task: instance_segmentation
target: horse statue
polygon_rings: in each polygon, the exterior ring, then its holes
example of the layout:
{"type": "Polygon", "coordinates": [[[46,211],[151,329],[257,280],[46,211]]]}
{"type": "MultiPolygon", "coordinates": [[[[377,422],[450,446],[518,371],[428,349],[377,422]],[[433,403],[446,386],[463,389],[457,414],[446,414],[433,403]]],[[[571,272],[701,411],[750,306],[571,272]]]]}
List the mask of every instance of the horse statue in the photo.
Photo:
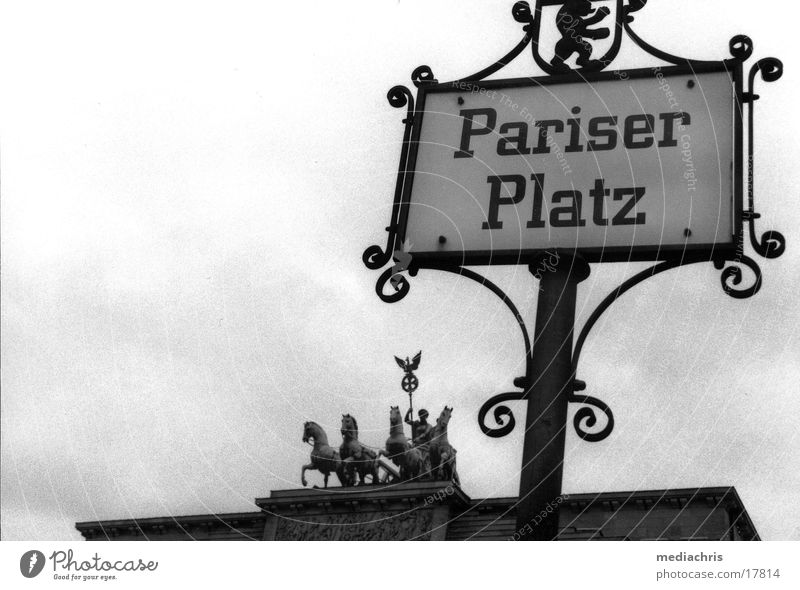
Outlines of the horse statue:
{"type": "Polygon", "coordinates": [[[378,456],[386,456],[400,468],[400,480],[407,480],[413,479],[418,477],[422,468],[423,460],[422,452],[417,448],[412,447],[409,439],[405,436],[402,415],[398,406],[390,406],[390,435],[386,442],[386,448],[378,451],[378,456]]]}
{"type": "Polygon", "coordinates": [[[335,472],[342,486],[347,485],[344,467],[338,452],[328,444],[328,438],[321,426],[314,422],[305,422],[302,441],[307,442],[313,439],[313,447],[310,457],[311,463],[302,467],[301,474],[301,481],[303,486],[308,485],[304,474],[308,470],[319,470],[324,476],[324,487],[327,488],[330,473],[335,472]]]}
{"type": "Polygon", "coordinates": [[[450,445],[447,436],[447,428],[452,412],[452,408],[445,406],[436,422],[432,432],[429,444],[431,465],[431,472],[434,479],[448,480],[460,486],[460,482],[456,467],[456,449],[450,445]]]}
{"type": "Polygon", "coordinates": [[[347,480],[347,484],[342,485],[362,485],[366,484],[366,476],[371,475],[373,484],[379,483],[377,453],[363,445],[358,439],[358,427],[356,419],[349,414],[342,414],[341,433],[343,437],[343,441],[339,451],[347,480]],[[360,481],[356,484],[356,474],[360,481]]]}

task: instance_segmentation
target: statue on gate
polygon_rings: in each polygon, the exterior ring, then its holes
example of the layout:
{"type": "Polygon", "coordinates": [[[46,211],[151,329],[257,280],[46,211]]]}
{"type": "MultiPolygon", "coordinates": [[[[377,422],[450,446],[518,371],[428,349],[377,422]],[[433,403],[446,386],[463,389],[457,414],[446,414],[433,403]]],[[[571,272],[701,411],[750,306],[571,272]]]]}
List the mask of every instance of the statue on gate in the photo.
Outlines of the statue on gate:
{"type": "Polygon", "coordinates": [[[343,469],[348,485],[366,485],[366,476],[371,476],[371,483],[376,485],[379,481],[377,458],[377,453],[361,443],[358,438],[359,434],[357,420],[349,414],[342,414],[341,433],[344,438],[339,450],[343,469]]]}
{"type": "Polygon", "coordinates": [[[429,446],[430,437],[433,429],[432,425],[427,422],[428,412],[424,409],[420,409],[418,413],[419,420],[413,420],[413,411],[410,407],[405,416],[405,422],[411,426],[412,437],[411,442],[414,448],[419,450],[422,458],[422,464],[421,469],[423,477],[430,477],[431,473],[430,465],[429,446]]]}
{"type": "Polygon", "coordinates": [[[324,487],[327,488],[330,474],[335,472],[342,486],[349,485],[339,453],[329,445],[328,438],[323,428],[315,422],[309,421],[304,424],[302,441],[313,444],[309,464],[303,466],[301,472],[301,482],[304,487],[308,484],[304,473],[309,470],[318,470],[324,475],[324,487]]]}
{"type": "Polygon", "coordinates": [[[422,451],[418,448],[412,447],[411,442],[404,434],[401,413],[398,406],[390,406],[390,435],[386,442],[386,448],[378,451],[378,456],[385,456],[399,467],[400,481],[410,480],[418,477],[422,471],[423,463],[422,451]]]}
{"type": "Polygon", "coordinates": [[[436,425],[433,429],[430,435],[430,453],[431,471],[433,479],[452,481],[455,485],[460,486],[460,481],[456,467],[456,449],[448,442],[448,426],[453,408],[445,406],[436,422],[436,425]]]}

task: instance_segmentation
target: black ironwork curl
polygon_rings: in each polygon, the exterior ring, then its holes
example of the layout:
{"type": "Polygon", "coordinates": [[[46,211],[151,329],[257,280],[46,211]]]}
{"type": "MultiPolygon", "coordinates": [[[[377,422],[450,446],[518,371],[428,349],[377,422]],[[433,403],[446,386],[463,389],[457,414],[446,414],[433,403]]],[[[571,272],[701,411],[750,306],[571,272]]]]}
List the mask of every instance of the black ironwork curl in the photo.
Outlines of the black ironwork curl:
{"type": "Polygon", "coordinates": [[[745,62],[752,54],[753,50],[753,42],[748,36],[739,34],[741,35],[735,35],[729,42],[729,51],[736,61],[745,62]]]}
{"type": "Polygon", "coordinates": [[[404,298],[410,290],[410,285],[408,281],[403,275],[396,273],[394,267],[390,267],[381,274],[376,284],[376,293],[381,300],[387,303],[394,303],[404,298]],[[387,294],[384,290],[387,282],[390,282],[393,290],[387,294]]]}
{"type": "Polygon", "coordinates": [[[786,249],[786,239],[779,231],[773,230],[769,230],[761,234],[760,242],[756,237],[756,234],[753,221],[761,215],[755,214],[749,217],[750,239],[751,243],[755,251],[761,256],[768,259],[780,257],[786,249]]]}
{"type": "Polygon", "coordinates": [[[390,105],[395,108],[401,108],[409,103],[409,115],[412,115],[414,111],[414,98],[410,90],[405,85],[395,85],[387,93],[387,99],[390,105]]]}
{"type": "Polygon", "coordinates": [[[365,249],[364,253],[362,255],[362,260],[369,270],[377,270],[391,260],[391,254],[394,241],[394,236],[390,235],[389,242],[385,250],[377,245],[372,245],[365,249]]]}
{"type": "MultiPolygon", "coordinates": [[[[743,282],[743,274],[741,266],[731,266],[725,267],[720,277],[723,290],[726,294],[736,299],[743,299],[751,297],[759,291],[762,285],[762,275],[761,270],[757,263],[752,259],[743,255],[729,262],[735,265],[743,265],[749,268],[754,276],[754,280],[751,286],[744,288],[736,288],[743,282]]],[[[725,263],[724,261],[715,261],[715,267],[721,269],[725,263]]]]}
{"type": "Polygon", "coordinates": [[[783,64],[778,58],[768,57],[757,61],[749,71],[747,96],[749,105],[748,116],[748,210],[744,212],[743,218],[748,222],[750,242],[754,250],[761,256],[768,259],[776,258],[782,255],[786,248],[786,239],[780,232],[772,230],[765,231],[758,239],[755,227],[755,220],[761,216],[755,212],[754,199],[754,104],[759,97],[754,92],[756,74],[760,74],[762,79],[766,82],[775,82],[783,76],[783,64]]]}
{"type": "Polygon", "coordinates": [[[529,3],[525,1],[517,1],[512,8],[512,17],[518,22],[527,25],[531,23],[532,15],[529,3]]]}
{"type": "Polygon", "coordinates": [[[600,400],[589,396],[580,396],[570,395],[569,402],[574,403],[585,404],[593,407],[582,407],[576,413],[573,420],[573,425],[578,436],[582,439],[588,442],[598,442],[603,440],[609,436],[613,430],[614,426],[614,416],[609,406],[600,400]],[[602,429],[596,432],[589,431],[597,424],[597,409],[605,414],[606,422],[602,429]]]}
{"type": "Polygon", "coordinates": [[[434,76],[431,68],[427,65],[421,65],[414,70],[411,75],[412,81],[417,88],[425,84],[434,84],[438,82],[434,76]]]}
{"type": "Polygon", "coordinates": [[[766,82],[774,82],[781,78],[783,74],[783,65],[780,59],[769,57],[757,61],[751,68],[749,81],[751,88],[754,81],[755,73],[761,73],[762,79],[766,82]]]}
{"type": "Polygon", "coordinates": [[[525,391],[509,392],[496,395],[485,402],[479,410],[478,419],[479,426],[484,434],[493,438],[499,438],[507,435],[512,432],[516,424],[516,421],[512,411],[505,405],[497,405],[510,401],[517,401],[525,399],[525,391]],[[489,426],[486,422],[487,415],[494,406],[495,408],[493,414],[495,422],[501,426],[495,427],[489,426]]]}

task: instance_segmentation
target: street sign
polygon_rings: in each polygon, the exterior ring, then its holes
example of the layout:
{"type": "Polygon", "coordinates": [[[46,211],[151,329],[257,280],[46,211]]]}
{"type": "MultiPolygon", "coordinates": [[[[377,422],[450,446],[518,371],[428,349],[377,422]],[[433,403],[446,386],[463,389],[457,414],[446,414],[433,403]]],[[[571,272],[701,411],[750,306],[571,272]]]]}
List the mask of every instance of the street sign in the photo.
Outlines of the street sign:
{"type": "Polygon", "coordinates": [[[517,538],[554,541],[558,536],[568,405],[581,404],[572,417],[576,434],[590,443],[604,440],[615,426],[611,408],[598,398],[583,394],[587,384],[577,377],[582,346],[601,315],[623,294],[646,279],[684,265],[713,261],[725,293],[739,300],[753,296],[762,288],[760,266],[746,254],[742,225],[747,221],[752,249],[767,260],[781,256],[787,247],[783,234],[772,230],[757,235],[753,184],[755,79],[773,83],[783,75],[783,64],[770,56],[751,65],[744,90],[743,66],[753,53],[752,39],[740,34],[729,39],[730,59],[703,62],[673,55],[648,44],[630,26],[647,0],[537,0],[534,9],[526,1],[515,2],[511,13],[526,33],[518,44],[493,64],[454,82],[439,83],[428,65],[419,66],[410,74],[418,94],[399,84],[386,94],[391,107],[406,108],[401,154],[386,246],[370,245],[361,256],[365,266],[376,271],[394,261],[378,278],[375,289],[380,299],[391,304],[403,299],[411,289],[408,279],[424,268],[452,272],[490,288],[516,316],[525,344],[525,375],[513,381],[522,390],[498,393],[485,402],[477,415],[483,433],[500,438],[515,429],[515,418],[507,402],[527,399],[519,500],[515,505],[517,538]],[[590,275],[590,263],[625,260],[658,260],[656,264],[629,277],[602,300],[585,323],[573,347],[577,286],[590,275]],[[539,283],[535,332],[532,341],[517,307],[499,287],[466,266],[478,264],[526,264],[539,283]],[[673,66],[605,72],[618,54],[623,31],[643,52],[673,66]],[[504,68],[528,47],[545,77],[483,81],[504,68]],[[555,27],[560,36],[550,51],[540,52],[542,26],[555,27]],[[747,109],[746,171],[742,110],[747,109]],[[743,280],[745,267],[754,277],[748,286],[743,280]],[[592,42],[607,39],[604,49],[592,42]],[[498,427],[484,421],[491,414],[498,427]]]}
{"type": "Polygon", "coordinates": [[[589,261],[662,259],[676,253],[725,255],[734,251],[741,227],[741,140],[741,119],[737,96],[738,75],[721,62],[703,67],[671,67],[540,78],[421,85],[400,212],[399,240],[412,245],[414,260],[421,266],[441,264],[520,264],[548,249],[575,250],[589,261]]]}

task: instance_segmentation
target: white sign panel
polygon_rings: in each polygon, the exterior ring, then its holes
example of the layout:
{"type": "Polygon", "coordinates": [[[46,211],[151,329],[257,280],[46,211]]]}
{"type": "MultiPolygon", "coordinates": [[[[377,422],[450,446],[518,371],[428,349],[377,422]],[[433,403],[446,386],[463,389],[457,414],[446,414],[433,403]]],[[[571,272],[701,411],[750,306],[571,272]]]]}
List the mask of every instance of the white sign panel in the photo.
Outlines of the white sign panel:
{"type": "Polygon", "coordinates": [[[477,83],[456,82],[421,89],[404,199],[405,212],[403,240],[417,258],[467,258],[473,262],[511,262],[521,254],[557,248],[582,251],[589,259],[657,258],[666,252],[732,247],[738,225],[735,186],[736,107],[734,80],[724,68],[698,73],[677,67],[604,74],[602,79],[561,82],[527,79],[477,83]]]}

